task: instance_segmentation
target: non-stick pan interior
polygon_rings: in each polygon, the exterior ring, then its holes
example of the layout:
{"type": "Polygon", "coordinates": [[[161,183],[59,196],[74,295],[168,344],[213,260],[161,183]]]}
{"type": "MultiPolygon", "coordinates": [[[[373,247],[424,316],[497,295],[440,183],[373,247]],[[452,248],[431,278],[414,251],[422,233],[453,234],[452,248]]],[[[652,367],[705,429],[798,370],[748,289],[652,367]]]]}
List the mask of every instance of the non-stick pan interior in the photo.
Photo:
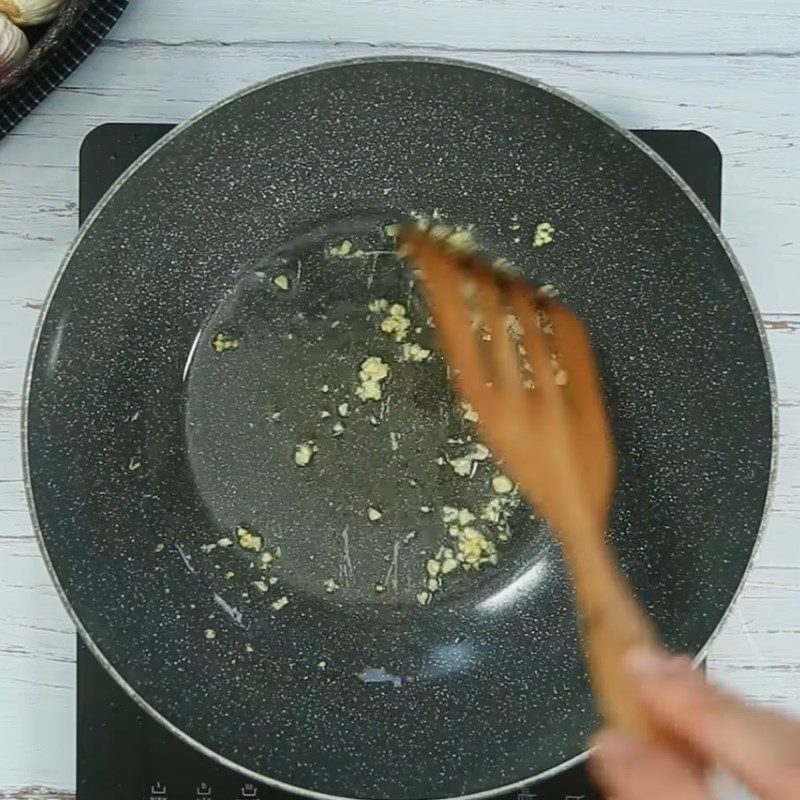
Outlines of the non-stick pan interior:
{"type": "Polygon", "coordinates": [[[610,532],[627,574],[670,645],[697,653],[716,628],[735,593],[756,540],[769,484],[772,434],[770,380],[757,322],[727,247],[681,186],[631,138],[587,110],[535,84],[482,68],[421,60],[373,60],[306,71],[243,93],[168,136],[103,202],[70,254],[44,318],[32,368],[26,421],[31,494],[43,541],[58,581],[89,639],[132,691],[181,734],[252,774],[306,791],[339,796],[405,798],[457,796],[528,781],[578,755],[597,722],[576,638],[573,607],[558,548],[530,508],[510,506],[507,542],[491,527],[499,563],[453,574],[424,606],[427,557],[452,540],[442,519],[442,506],[483,507],[496,466],[478,462],[471,477],[457,475],[449,462],[474,449],[474,433],[450,395],[442,360],[403,361],[401,344],[379,330],[381,315],[368,307],[379,298],[404,305],[415,343],[432,348],[427,316],[382,227],[414,212],[473,227],[477,240],[539,282],[553,284],[588,323],[600,359],[619,452],[620,473],[610,532]],[[372,355],[391,366],[382,402],[364,403],[355,395],[360,365],[372,355]],[[532,231],[545,220],[557,229],[552,244],[534,248],[532,231]],[[259,553],[238,546],[239,525],[262,537],[259,553]],[[295,447],[309,441],[316,448],[308,466],[295,464],[295,447]]]}

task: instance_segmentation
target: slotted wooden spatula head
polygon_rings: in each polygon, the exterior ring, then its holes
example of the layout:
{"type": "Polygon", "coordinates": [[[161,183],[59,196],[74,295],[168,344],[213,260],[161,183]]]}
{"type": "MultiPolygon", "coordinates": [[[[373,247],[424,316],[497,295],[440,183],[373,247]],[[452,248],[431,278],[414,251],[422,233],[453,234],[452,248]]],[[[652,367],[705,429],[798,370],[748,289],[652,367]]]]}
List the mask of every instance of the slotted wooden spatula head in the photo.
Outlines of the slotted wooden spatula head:
{"type": "Polygon", "coordinates": [[[433,317],[439,340],[451,368],[456,389],[478,414],[481,434],[530,502],[547,517],[561,536],[569,536],[577,514],[590,513],[595,527],[603,532],[614,485],[614,452],[608,429],[602,394],[586,329],[571,310],[523,279],[495,270],[484,254],[463,252],[418,227],[402,227],[397,242],[409,261],[417,268],[433,317]]]}
{"type": "Polygon", "coordinates": [[[586,328],[571,310],[523,279],[496,270],[485,256],[453,248],[445,238],[411,225],[402,226],[397,238],[398,248],[417,271],[458,393],[477,413],[482,438],[537,512],[545,516],[560,538],[575,587],[584,646],[596,695],[607,720],[636,735],[649,736],[654,733],[629,693],[621,659],[632,644],[656,642],[651,625],[635,601],[604,538],[615,475],[614,451],[596,367],[586,328]]]}

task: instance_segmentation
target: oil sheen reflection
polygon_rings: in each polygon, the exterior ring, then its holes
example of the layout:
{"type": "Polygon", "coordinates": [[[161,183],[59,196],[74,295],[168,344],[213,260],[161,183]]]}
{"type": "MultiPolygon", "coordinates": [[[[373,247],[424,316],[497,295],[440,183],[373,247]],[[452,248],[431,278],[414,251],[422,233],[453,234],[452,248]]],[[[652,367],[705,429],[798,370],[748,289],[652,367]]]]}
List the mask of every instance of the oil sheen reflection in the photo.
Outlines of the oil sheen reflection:
{"type": "Polygon", "coordinates": [[[496,592],[485,599],[478,606],[481,611],[496,612],[505,609],[523,598],[532,594],[547,575],[549,559],[546,554],[530,565],[516,577],[496,592]]]}

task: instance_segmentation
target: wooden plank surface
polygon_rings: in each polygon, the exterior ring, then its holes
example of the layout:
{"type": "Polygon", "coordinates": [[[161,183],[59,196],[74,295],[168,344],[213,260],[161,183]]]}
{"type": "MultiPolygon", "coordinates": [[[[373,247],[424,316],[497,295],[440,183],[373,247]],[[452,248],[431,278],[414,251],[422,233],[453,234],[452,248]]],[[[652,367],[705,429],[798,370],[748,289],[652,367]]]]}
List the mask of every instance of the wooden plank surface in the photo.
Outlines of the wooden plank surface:
{"type": "Polygon", "coordinates": [[[111,37],[121,42],[156,41],[177,44],[199,41],[213,44],[314,43],[362,43],[373,45],[438,47],[477,51],[497,50],[593,52],[785,54],[800,52],[800,6],[793,0],[771,0],[765,4],[718,0],[653,3],[646,0],[442,0],[350,0],[225,0],[218,2],[187,0],[136,0],[126,20],[111,37]]]}
{"type": "Polygon", "coordinates": [[[724,154],[723,222],[763,310],[776,367],[780,404],[780,465],[773,506],[755,567],[711,655],[711,674],[755,699],[800,710],[800,549],[794,544],[800,525],[800,281],[797,277],[800,155],[800,56],[795,54],[800,7],[795,2],[739,3],[671,4],[656,10],[643,3],[593,1],[547,4],[533,0],[439,2],[346,0],[287,4],[257,1],[138,0],[107,41],[72,78],[0,144],[0,741],[0,797],[62,797],[74,791],[74,636],[38,555],[25,505],[19,444],[19,419],[24,366],[39,307],[77,225],[77,154],[81,139],[93,127],[107,121],[179,121],[241,87],[283,72],[331,59],[404,52],[440,54],[475,60],[534,76],[577,95],[626,126],[696,128],[711,134],[724,154]]]}

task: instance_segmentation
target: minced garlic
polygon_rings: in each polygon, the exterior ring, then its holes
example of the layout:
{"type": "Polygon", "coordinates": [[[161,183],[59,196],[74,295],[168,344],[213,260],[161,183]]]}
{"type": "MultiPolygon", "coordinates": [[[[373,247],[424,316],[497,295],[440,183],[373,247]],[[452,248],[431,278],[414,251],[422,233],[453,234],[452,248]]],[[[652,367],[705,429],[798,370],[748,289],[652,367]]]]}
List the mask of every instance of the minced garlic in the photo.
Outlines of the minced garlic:
{"type": "Polygon", "coordinates": [[[362,362],[359,373],[359,378],[360,384],[356,389],[356,395],[364,402],[371,400],[376,402],[382,398],[381,383],[389,376],[390,370],[388,366],[380,357],[374,356],[370,356],[362,362]]]}
{"type": "Polygon", "coordinates": [[[448,459],[448,462],[457,476],[467,477],[470,473],[472,468],[472,459],[468,456],[463,456],[453,459],[448,459]]]}
{"type": "Polygon", "coordinates": [[[426,590],[422,590],[424,591],[417,592],[415,596],[416,602],[422,605],[427,605],[431,600],[432,596],[430,592],[426,590]]]}
{"type": "Polygon", "coordinates": [[[288,277],[285,275],[279,275],[273,278],[273,284],[279,289],[283,291],[288,290],[290,285],[288,277]]]}
{"type": "Polygon", "coordinates": [[[315,445],[311,442],[305,442],[297,445],[295,449],[294,460],[297,466],[303,467],[309,464],[313,457],[317,449],[315,445]]]}
{"type": "Polygon", "coordinates": [[[492,488],[494,492],[501,495],[510,493],[513,489],[514,485],[510,478],[502,474],[498,474],[493,477],[491,481],[492,488]]]}
{"type": "Polygon", "coordinates": [[[468,525],[475,520],[475,515],[466,508],[461,508],[458,512],[456,519],[457,524],[463,527],[468,525]]]}
{"type": "Polygon", "coordinates": [[[480,513],[481,519],[494,523],[499,523],[501,520],[501,515],[504,507],[502,498],[493,498],[484,506],[480,513]]]}
{"type": "Polygon", "coordinates": [[[476,443],[471,452],[459,457],[447,460],[454,472],[458,475],[464,477],[474,475],[474,472],[477,467],[477,463],[485,460],[490,456],[490,451],[482,444],[476,443]]]}
{"type": "Polygon", "coordinates": [[[465,421],[474,423],[479,421],[479,417],[477,413],[469,403],[463,402],[462,401],[461,405],[463,417],[465,421]]]}
{"type": "Polygon", "coordinates": [[[215,352],[220,353],[230,349],[235,349],[239,347],[239,340],[231,339],[221,332],[215,335],[212,340],[211,345],[215,352]]]}
{"type": "Polygon", "coordinates": [[[389,304],[388,300],[382,298],[373,300],[368,304],[368,308],[370,312],[375,313],[380,313],[388,310],[389,304]]]}
{"type": "Polygon", "coordinates": [[[456,569],[459,565],[459,561],[453,557],[445,558],[442,563],[441,570],[442,574],[447,574],[451,572],[456,569]]]}
{"type": "Polygon", "coordinates": [[[407,362],[422,362],[428,360],[431,356],[431,350],[422,347],[416,343],[403,343],[401,351],[400,360],[407,362]]]}
{"type": "Polygon", "coordinates": [[[555,229],[551,223],[547,222],[542,222],[537,225],[535,229],[533,243],[533,247],[539,247],[552,242],[555,229]]]}
{"type": "Polygon", "coordinates": [[[352,242],[348,240],[344,240],[337,246],[333,246],[328,249],[328,255],[335,257],[347,256],[352,250],[352,242]]]}
{"type": "Polygon", "coordinates": [[[476,443],[473,449],[471,456],[472,460],[479,461],[483,461],[487,459],[490,455],[490,451],[486,446],[480,443],[476,443]]]}
{"type": "Polygon", "coordinates": [[[407,335],[411,323],[407,316],[405,307],[398,303],[394,303],[389,307],[387,316],[380,322],[380,328],[384,333],[391,334],[397,343],[403,341],[407,335]]]}
{"type": "Polygon", "coordinates": [[[497,563],[496,545],[492,542],[480,531],[473,527],[468,527],[458,531],[456,535],[457,543],[456,560],[462,563],[462,567],[467,570],[474,569],[485,563],[497,563]]]}
{"type": "Polygon", "coordinates": [[[236,529],[236,533],[239,545],[244,549],[256,552],[260,551],[262,546],[262,537],[256,534],[244,527],[241,526],[236,529]]]}

